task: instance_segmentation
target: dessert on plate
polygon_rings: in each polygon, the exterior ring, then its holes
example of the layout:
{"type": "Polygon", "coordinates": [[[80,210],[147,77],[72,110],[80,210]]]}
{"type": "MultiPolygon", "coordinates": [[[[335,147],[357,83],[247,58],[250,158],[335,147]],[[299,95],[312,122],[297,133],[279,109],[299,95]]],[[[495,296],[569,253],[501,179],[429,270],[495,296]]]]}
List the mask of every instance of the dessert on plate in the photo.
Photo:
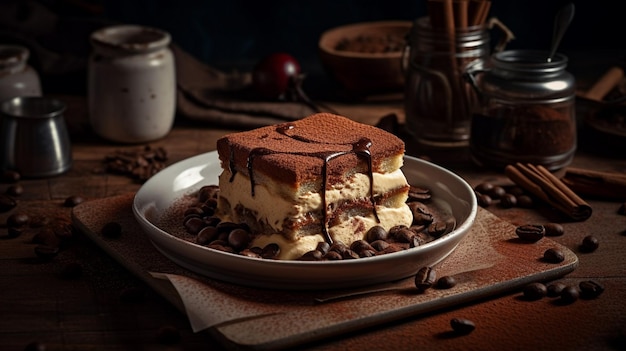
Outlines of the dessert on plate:
{"type": "Polygon", "coordinates": [[[280,259],[295,259],[316,248],[319,242],[341,242],[349,244],[363,238],[371,227],[380,226],[387,230],[400,225],[411,226],[414,214],[407,204],[409,185],[401,169],[404,153],[404,142],[394,135],[376,127],[359,123],[344,117],[328,113],[318,113],[300,120],[227,135],[217,141],[217,150],[223,171],[219,177],[218,215],[225,220],[246,224],[254,235],[252,246],[264,247],[271,242],[280,246],[280,259]]]}

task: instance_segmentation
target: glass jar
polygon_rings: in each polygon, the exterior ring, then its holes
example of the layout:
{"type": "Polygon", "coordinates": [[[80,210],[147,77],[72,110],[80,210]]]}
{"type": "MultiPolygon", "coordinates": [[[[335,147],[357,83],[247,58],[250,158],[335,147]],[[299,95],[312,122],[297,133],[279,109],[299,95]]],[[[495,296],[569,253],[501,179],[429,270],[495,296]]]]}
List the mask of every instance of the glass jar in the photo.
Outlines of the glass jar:
{"type": "Polygon", "coordinates": [[[38,74],[31,66],[27,64],[31,52],[25,47],[14,45],[0,45],[0,102],[16,97],[25,96],[41,96],[41,86],[38,74]]]}
{"type": "Polygon", "coordinates": [[[111,141],[126,143],[141,143],[161,138],[168,134],[173,124],[175,115],[176,86],[174,60],[173,54],[169,48],[170,38],[169,33],[153,28],[133,25],[120,25],[101,29],[91,34],[91,43],[93,48],[88,67],[88,93],[89,117],[92,128],[100,136],[111,141]]]}
{"type": "Polygon", "coordinates": [[[566,56],[558,53],[549,61],[547,52],[527,50],[512,50],[496,53],[491,58],[489,68],[481,71],[472,71],[468,75],[482,100],[472,117],[470,144],[470,153],[474,161],[480,165],[500,168],[517,162],[541,165],[551,170],[562,168],[571,162],[577,145],[575,111],[575,80],[573,75],[566,71],[568,60],[566,56]]]}
{"type": "Polygon", "coordinates": [[[407,71],[405,97],[406,128],[408,133],[421,143],[436,146],[468,146],[470,131],[471,113],[478,102],[475,92],[463,77],[468,68],[481,69],[489,57],[491,50],[489,29],[495,26],[505,34],[497,47],[499,51],[512,37],[512,33],[500,22],[494,19],[485,24],[456,29],[452,37],[447,31],[432,28],[428,17],[423,17],[416,20],[408,38],[409,53],[407,63],[407,71]]]}

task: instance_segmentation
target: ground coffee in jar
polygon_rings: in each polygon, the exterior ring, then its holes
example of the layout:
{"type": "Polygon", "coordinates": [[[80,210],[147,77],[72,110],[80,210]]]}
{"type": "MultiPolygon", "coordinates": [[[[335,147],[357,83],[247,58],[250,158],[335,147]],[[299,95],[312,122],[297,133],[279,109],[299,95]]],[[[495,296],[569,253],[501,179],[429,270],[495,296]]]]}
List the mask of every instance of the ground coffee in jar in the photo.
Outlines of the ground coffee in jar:
{"type": "Polygon", "coordinates": [[[575,97],[574,77],[566,71],[567,59],[564,55],[557,54],[549,61],[547,52],[520,50],[511,50],[494,54],[487,69],[482,71],[470,72],[469,77],[481,98],[480,108],[473,113],[470,137],[470,149],[473,160],[479,165],[501,167],[518,162],[539,164],[553,171],[570,164],[577,145],[574,101],[575,97]]]}

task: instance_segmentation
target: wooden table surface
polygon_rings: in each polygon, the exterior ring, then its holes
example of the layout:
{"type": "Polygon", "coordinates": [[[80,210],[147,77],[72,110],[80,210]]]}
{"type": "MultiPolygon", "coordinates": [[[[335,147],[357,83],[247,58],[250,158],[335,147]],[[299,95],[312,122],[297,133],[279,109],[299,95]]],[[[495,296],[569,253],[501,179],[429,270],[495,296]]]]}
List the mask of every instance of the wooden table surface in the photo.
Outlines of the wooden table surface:
{"type": "MultiPolygon", "coordinates": [[[[83,235],[75,233],[68,246],[49,263],[37,259],[27,233],[13,239],[7,238],[6,217],[16,211],[68,218],[72,208],[62,206],[67,197],[78,195],[88,200],[134,192],[142,185],[127,176],[101,172],[104,156],[119,150],[136,149],[142,145],[116,145],[100,140],[91,133],[87,122],[84,99],[80,97],[60,96],[68,105],[67,119],[72,138],[74,166],[66,174],[48,179],[19,180],[25,192],[17,197],[18,205],[12,212],[0,214],[0,350],[22,350],[34,340],[46,345],[46,350],[203,350],[222,349],[222,345],[207,332],[193,333],[185,316],[126,270],[83,235]],[[168,345],[161,338],[166,330],[176,330],[181,339],[168,345]],[[64,269],[78,262],[82,274],[66,277],[64,269]]],[[[535,302],[522,299],[519,290],[459,307],[380,326],[303,346],[298,349],[317,350],[404,350],[427,349],[460,350],[626,350],[626,216],[617,213],[622,202],[587,199],[593,208],[593,216],[585,222],[568,222],[554,212],[531,209],[503,209],[493,205],[488,210],[514,224],[560,221],[567,233],[553,239],[577,253],[580,263],[576,270],[559,281],[573,285],[592,279],[605,286],[605,292],[594,300],[580,300],[568,305],[560,305],[548,297],[535,302]],[[450,318],[469,318],[476,323],[476,330],[468,336],[450,335],[450,318]],[[578,248],[583,237],[593,234],[601,243],[594,253],[581,253],[578,248]]],[[[168,164],[215,149],[215,139],[233,130],[195,123],[178,116],[175,127],[167,137],[149,144],[164,147],[168,152],[168,164]]],[[[472,185],[487,181],[506,184],[509,180],[501,173],[477,168],[470,162],[465,149],[440,152],[408,146],[409,154],[427,157],[459,174],[472,185]]],[[[597,152],[589,140],[581,140],[581,145],[571,166],[622,173],[626,172],[626,158],[597,152]]],[[[402,119],[401,103],[370,103],[366,104],[333,106],[341,113],[366,123],[375,124],[382,115],[395,112],[402,119]]],[[[0,184],[3,193],[11,184],[0,184]]]]}

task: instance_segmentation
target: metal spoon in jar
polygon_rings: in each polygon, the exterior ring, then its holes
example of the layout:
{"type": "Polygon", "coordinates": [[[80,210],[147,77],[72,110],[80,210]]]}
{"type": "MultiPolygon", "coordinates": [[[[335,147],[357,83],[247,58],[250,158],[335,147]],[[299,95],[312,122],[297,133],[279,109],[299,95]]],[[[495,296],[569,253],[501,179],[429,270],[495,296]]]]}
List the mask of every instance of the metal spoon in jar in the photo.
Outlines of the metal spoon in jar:
{"type": "Polygon", "coordinates": [[[574,16],[575,8],[574,3],[570,3],[565,6],[559,10],[555,19],[553,35],[550,52],[547,61],[551,62],[558,48],[561,41],[574,16]]]}

